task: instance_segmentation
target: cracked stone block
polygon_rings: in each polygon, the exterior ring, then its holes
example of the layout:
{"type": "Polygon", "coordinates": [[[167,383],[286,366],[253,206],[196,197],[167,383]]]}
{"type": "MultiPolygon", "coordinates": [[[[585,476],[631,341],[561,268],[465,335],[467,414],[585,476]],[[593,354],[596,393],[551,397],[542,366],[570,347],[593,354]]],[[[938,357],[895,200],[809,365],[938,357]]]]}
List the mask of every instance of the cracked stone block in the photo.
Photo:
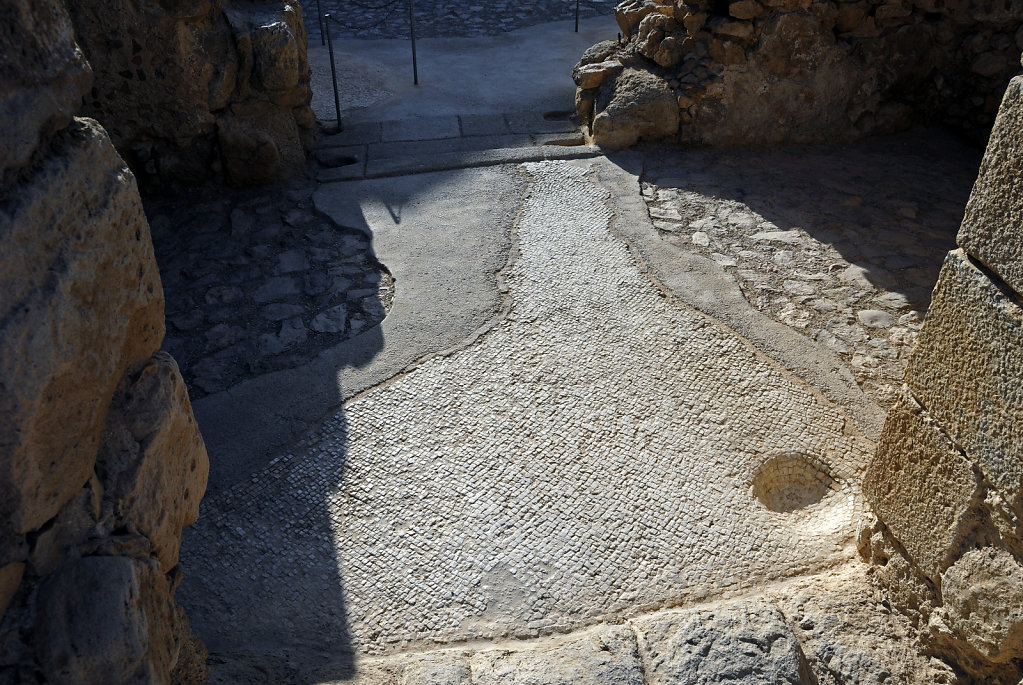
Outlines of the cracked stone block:
{"type": "Polygon", "coordinates": [[[908,365],[906,379],[913,395],[970,460],[974,461],[1007,501],[1018,507],[1023,505],[1023,422],[1019,418],[1023,413],[1023,309],[971,262],[963,250],[955,250],[946,257],[919,339],[908,365]]]}
{"type": "Polygon", "coordinates": [[[902,394],[888,413],[877,450],[866,472],[863,488],[873,510],[924,573],[935,580],[952,561],[960,545],[964,529],[968,526],[977,484],[971,466],[934,422],[910,396],[902,394]]]}

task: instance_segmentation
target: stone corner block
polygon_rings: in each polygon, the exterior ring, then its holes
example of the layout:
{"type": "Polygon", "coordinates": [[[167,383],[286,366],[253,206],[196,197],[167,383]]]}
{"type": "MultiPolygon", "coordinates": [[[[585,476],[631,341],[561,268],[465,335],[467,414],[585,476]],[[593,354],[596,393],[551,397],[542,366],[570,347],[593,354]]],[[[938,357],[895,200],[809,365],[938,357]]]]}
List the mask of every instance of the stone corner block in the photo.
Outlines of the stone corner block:
{"type": "Polygon", "coordinates": [[[960,246],[994,272],[1017,293],[1023,293],[1023,76],[1018,76],[1010,82],[994,125],[957,239],[960,246]]]}

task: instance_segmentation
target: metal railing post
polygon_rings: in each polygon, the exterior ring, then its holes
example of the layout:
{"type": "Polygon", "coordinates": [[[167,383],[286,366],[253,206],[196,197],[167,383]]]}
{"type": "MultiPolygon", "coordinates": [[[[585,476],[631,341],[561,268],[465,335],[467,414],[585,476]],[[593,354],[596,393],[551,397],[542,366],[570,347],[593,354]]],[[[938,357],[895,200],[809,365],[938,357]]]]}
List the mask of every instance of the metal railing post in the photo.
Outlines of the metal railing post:
{"type": "Polygon", "coordinates": [[[413,70],[414,76],[414,85],[419,85],[417,64],[416,45],[415,23],[414,18],[414,0],[409,0],[409,6],[410,28],[413,70]]]}
{"type": "Polygon", "coordinates": [[[321,42],[321,46],[325,44],[324,30],[325,26],[325,22],[323,16],[320,0],[317,0],[316,3],[317,10],[318,24],[320,31],[321,42]]]}
{"type": "Polygon", "coordinates": [[[327,13],[324,17],[327,30],[326,34],[332,75],[334,99],[336,112],[337,133],[342,130],[341,111],[339,101],[339,95],[332,39],[329,25],[330,23],[331,15],[327,13]]]}

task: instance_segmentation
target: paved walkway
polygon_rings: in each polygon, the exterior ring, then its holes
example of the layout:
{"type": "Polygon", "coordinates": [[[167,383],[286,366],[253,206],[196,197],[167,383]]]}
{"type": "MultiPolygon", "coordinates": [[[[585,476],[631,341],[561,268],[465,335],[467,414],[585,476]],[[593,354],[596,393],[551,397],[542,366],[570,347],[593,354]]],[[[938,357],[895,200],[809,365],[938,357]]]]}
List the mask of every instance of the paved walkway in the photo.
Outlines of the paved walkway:
{"type": "Polygon", "coordinates": [[[189,534],[184,559],[190,576],[181,590],[193,623],[215,650],[234,651],[277,643],[281,629],[313,653],[350,649],[363,654],[469,639],[534,636],[573,629],[654,608],[747,590],[761,583],[834,564],[851,554],[858,471],[871,448],[837,409],[725,328],[669,298],[640,273],[625,244],[611,233],[615,208],[581,161],[526,164],[532,184],[515,231],[519,256],[503,275],[512,305],[506,318],[476,343],[423,365],[351,400],[309,439],[235,487],[204,502],[203,516],[189,534]],[[214,627],[226,623],[244,629],[223,634],[214,627]]]}
{"type": "Polygon", "coordinates": [[[413,173],[556,159],[572,159],[597,156],[601,153],[595,146],[587,145],[584,135],[571,112],[559,110],[545,112],[539,111],[421,117],[405,120],[348,124],[341,132],[325,137],[315,157],[325,168],[318,173],[317,180],[321,182],[392,176],[413,173]]]}

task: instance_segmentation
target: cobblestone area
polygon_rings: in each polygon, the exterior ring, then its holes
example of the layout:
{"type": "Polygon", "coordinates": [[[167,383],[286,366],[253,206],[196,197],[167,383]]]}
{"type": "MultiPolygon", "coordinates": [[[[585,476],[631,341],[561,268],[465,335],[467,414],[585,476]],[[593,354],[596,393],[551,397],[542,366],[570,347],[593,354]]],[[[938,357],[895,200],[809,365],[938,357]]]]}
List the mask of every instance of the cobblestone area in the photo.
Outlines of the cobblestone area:
{"type": "MultiPolygon", "coordinates": [[[[414,12],[417,37],[460,37],[489,36],[542,23],[574,19],[577,3],[573,0],[531,0],[527,2],[505,0],[474,3],[454,2],[447,0],[414,0],[414,12]]],[[[301,0],[309,44],[321,42],[320,24],[316,19],[318,11],[332,15],[332,36],[361,39],[374,38],[409,38],[409,2],[384,2],[380,0],[301,0]]],[[[618,0],[579,0],[579,18],[612,14],[618,0]]]]}
{"type": "MultiPolygon", "coordinates": [[[[548,162],[524,165],[535,181],[517,225],[519,257],[503,274],[512,302],[509,316],[474,345],[422,365],[351,400],[316,433],[246,482],[205,500],[199,522],[186,533],[182,564],[189,571],[179,593],[193,623],[215,651],[242,651],[266,645],[378,654],[400,647],[500,636],[534,637],[688,601],[740,591],[848,558],[859,499],[856,477],[872,445],[851,431],[844,414],[713,321],[669,300],[639,272],[626,246],[609,232],[608,195],[589,179],[584,162],[548,162]],[[777,455],[807,455],[812,471],[827,469],[827,489],[774,512],[754,496],[753,479],[777,455]]],[[[768,489],[786,488],[776,476],[768,489]]]]}
{"type": "Polygon", "coordinates": [[[382,321],[394,295],[393,279],[374,257],[369,239],[359,230],[341,229],[314,213],[310,197],[316,186],[301,176],[291,189],[276,188],[271,192],[238,192],[227,195],[219,188],[217,197],[189,204],[176,199],[150,198],[146,204],[166,299],[167,335],[164,346],[178,361],[193,400],[227,388],[249,377],[301,365],[321,351],[382,321]]]}
{"type": "Polygon", "coordinates": [[[945,133],[929,131],[841,147],[765,149],[736,152],[689,150],[648,163],[643,191],[653,223],[668,241],[716,260],[736,277],[747,299],[764,313],[822,343],[845,359],[861,387],[885,408],[893,403],[945,253],[955,247],[955,237],[979,161],[979,153],[945,133]]]}

